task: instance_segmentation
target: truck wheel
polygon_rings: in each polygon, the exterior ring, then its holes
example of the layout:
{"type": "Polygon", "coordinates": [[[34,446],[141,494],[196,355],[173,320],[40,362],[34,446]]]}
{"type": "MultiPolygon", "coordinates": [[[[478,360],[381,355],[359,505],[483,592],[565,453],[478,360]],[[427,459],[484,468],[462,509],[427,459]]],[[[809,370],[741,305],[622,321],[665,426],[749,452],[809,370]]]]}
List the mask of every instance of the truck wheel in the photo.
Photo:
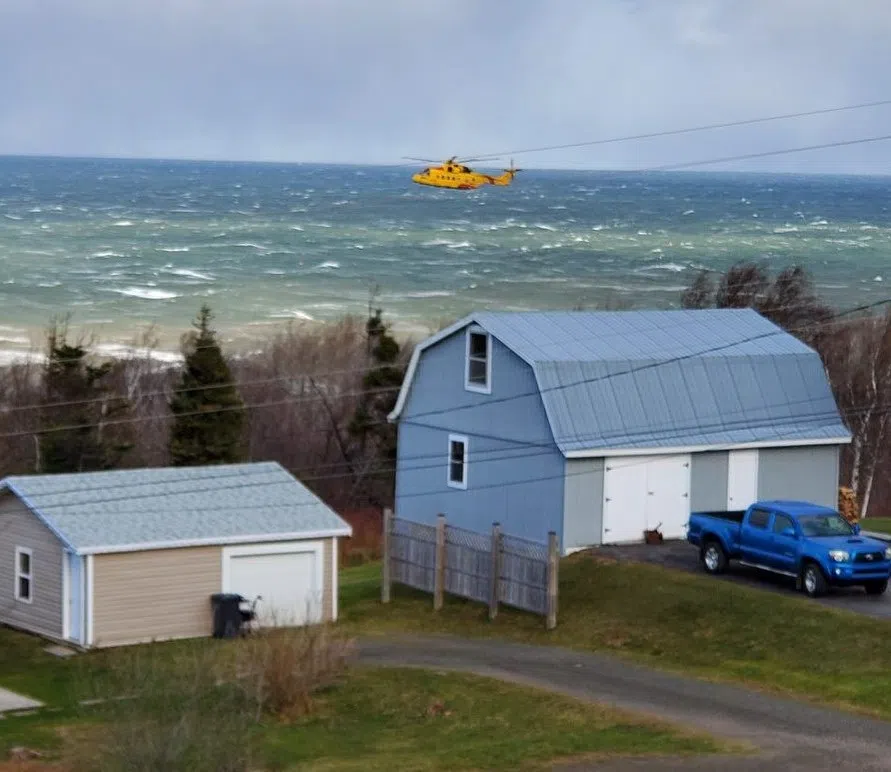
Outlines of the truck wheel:
{"type": "Polygon", "coordinates": [[[728,561],[724,550],[720,543],[712,539],[705,543],[701,551],[701,561],[706,572],[713,574],[718,574],[722,573],[726,570],[728,561]]]}
{"type": "Polygon", "coordinates": [[[808,562],[803,566],[802,573],[801,584],[806,594],[811,597],[818,597],[823,595],[827,592],[828,584],[819,566],[812,562],[808,562]]]}
{"type": "Polygon", "coordinates": [[[865,589],[867,594],[874,595],[881,595],[886,591],[888,584],[888,580],[879,580],[875,581],[872,581],[865,583],[865,589]]]}

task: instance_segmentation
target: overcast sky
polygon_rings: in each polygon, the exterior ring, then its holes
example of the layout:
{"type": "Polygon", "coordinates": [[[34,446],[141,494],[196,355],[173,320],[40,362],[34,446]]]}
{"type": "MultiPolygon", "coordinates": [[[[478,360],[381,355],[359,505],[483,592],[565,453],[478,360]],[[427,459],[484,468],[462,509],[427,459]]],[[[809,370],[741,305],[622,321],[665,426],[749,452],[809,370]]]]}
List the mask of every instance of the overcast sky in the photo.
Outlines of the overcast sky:
{"type": "MultiPolygon", "coordinates": [[[[403,155],[491,154],[507,150],[586,141],[891,98],[891,0],[0,0],[0,154],[94,155],[255,160],[398,163],[403,155]]],[[[527,167],[639,168],[891,134],[891,106],[668,138],[518,155],[516,162],[527,167]]],[[[891,173],[891,141],[745,162],[732,168],[891,173]]]]}

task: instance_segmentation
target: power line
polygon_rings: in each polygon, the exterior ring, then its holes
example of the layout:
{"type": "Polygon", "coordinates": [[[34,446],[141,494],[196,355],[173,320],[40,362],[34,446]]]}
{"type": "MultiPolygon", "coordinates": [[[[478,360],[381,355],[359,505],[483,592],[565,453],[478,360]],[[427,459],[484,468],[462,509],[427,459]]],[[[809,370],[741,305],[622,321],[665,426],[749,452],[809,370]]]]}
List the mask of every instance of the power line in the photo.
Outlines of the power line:
{"type": "Polygon", "coordinates": [[[832,148],[878,142],[891,140],[891,134],[880,136],[841,141],[777,150],[760,152],[695,161],[671,164],[647,168],[645,171],[662,171],[689,168],[696,166],[708,165],[726,162],[753,159],[786,154],[790,154],[822,149],[832,148]]]}
{"type": "Polygon", "coordinates": [[[672,130],[667,130],[564,144],[509,150],[497,153],[479,154],[472,155],[477,160],[491,160],[504,156],[592,146],[685,134],[768,122],[855,110],[887,105],[891,104],[891,99],[887,99],[856,104],[817,109],[807,111],[756,118],[708,124],[672,130]]]}
{"type": "MultiPolygon", "coordinates": [[[[727,349],[746,343],[781,335],[790,334],[792,330],[832,324],[843,317],[873,309],[891,302],[891,297],[838,312],[825,321],[784,329],[778,327],[774,330],[667,359],[651,361],[620,371],[499,398],[492,398],[476,405],[454,406],[412,414],[409,419],[473,409],[597,382],[656,368],[727,349]]],[[[36,435],[80,429],[136,423],[152,420],[162,420],[170,416],[151,415],[126,417],[99,422],[90,422],[0,433],[0,439],[36,435]]],[[[298,397],[268,402],[184,412],[177,415],[210,415],[244,409],[258,409],[315,400],[320,397],[298,397]]],[[[395,391],[403,387],[383,387],[378,390],[364,390],[342,394],[343,397],[395,391]]]]}
{"type": "MultiPolygon", "coordinates": [[[[211,391],[235,386],[238,390],[247,387],[285,382],[312,381],[319,378],[326,378],[338,375],[347,375],[365,373],[395,366],[388,364],[371,364],[366,367],[360,367],[295,375],[279,376],[226,383],[202,385],[191,387],[181,387],[145,392],[137,392],[136,398],[141,400],[156,397],[168,397],[172,395],[185,393],[211,391]]],[[[74,400],[7,406],[0,408],[0,415],[29,410],[37,410],[105,403],[114,400],[132,400],[128,395],[112,392],[103,396],[74,400]]],[[[339,395],[325,395],[330,398],[337,398],[339,395]]]]}
{"type": "Polygon", "coordinates": [[[772,331],[738,339],[733,342],[710,347],[678,356],[647,362],[641,365],[630,367],[624,370],[553,386],[538,389],[504,397],[488,399],[484,402],[469,405],[457,406],[415,413],[407,417],[415,418],[474,409],[518,399],[589,384],[660,367],[728,349],[744,344],[780,335],[791,334],[792,330],[812,329],[819,326],[833,324],[841,318],[873,309],[891,303],[891,298],[886,298],[881,300],[847,309],[836,313],[823,322],[811,322],[787,328],[778,328],[772,331]]]}
{"type": "MultiPolygon", "coordinates": [[[[292,375],[286,375],[242,381],[236,380],[232,382],[237,389],[259,385],[266,385],[282,382],[300,382],[340,375],[364,374],[368,372],[390,368],[393,364],[372,364],[365,367],[360,367],[292,375]]],[[[0,409],[0,416],[23,411],[106,403],[115,400],[132,400],[129,395],[111,392],[102,396],[73,400],[5,406],[0,409]]],[[[157,397],[167,397],[171,395],[196,391],[210,391],[230,387],[230,383],[222,383],[187,387],[181,387],[145,392],[137,392],[135,398],[139,400],[157,397]]],[[[772,306],[774,311],[796,309],[799,305],[792,303],[772,306]]],[[[354,396],[365,392],[353,392],[346,395],[324,395],[329,399],[337,399],[343,396],[354,396]]],[[[623,333],[605,333],[603,337],[621,337],[623,333]]],[[[77,357],[70,360],[55,360],[59,362],[69,361],[74,362],[81,361],[77,357]]],[[[131,360],[122,359],[118,362],[124,363],[131,360]]]]}

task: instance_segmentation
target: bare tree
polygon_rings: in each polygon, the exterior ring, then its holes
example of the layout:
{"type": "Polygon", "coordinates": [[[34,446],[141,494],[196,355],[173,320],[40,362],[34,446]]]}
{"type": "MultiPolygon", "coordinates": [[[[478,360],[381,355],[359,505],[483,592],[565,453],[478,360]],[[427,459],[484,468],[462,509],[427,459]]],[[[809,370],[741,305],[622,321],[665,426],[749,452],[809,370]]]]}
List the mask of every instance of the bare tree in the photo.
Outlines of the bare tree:
{"type": "Polygon", "coordinates": [[[886,443],[891,402],[891,310],[885,316],[864,318],[842,322],[832,326],[822,339],[821,354],[839,407],[852,434],[852,443],[843,455],[842,475],[860,503],[860,517],[868,516],[878,476],[888,465],[890,459],[886,443]]]}

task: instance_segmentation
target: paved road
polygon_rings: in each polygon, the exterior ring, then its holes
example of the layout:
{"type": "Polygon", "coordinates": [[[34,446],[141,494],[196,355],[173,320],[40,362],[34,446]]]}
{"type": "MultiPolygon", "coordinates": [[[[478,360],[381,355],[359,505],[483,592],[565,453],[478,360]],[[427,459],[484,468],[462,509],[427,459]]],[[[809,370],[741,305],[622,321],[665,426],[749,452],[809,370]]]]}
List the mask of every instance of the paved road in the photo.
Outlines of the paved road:
{"type": "MultiPolygon", "coordinates": [[[[672,541],[657,545],[635,545],[594,548],[593,554],[609,557],[622,561],[647,562],[689,572],[704,573],[698,560],[698,549],[685,541],[677,542],[672,541]]],[[[881,619],[891,619],[891,588],[883,596],[867,596],[862,588],[835,588],[831,594],[811,601],[881,619]]],[[[794,580],[743,566],[731,561],[727,574],[709,578],[715,581],[732,581],[749,585],[757,588],[796,595],[794,580]]]]}
{"type": "Polygon", "coordinates": [[[891,724],[762,694],[742,688],[689,679],[630,664],[607,656],[574,652],[562,648],[533,646],[488,640],[469,640],[440,636],[409,636],[397,638],[365,639],[359,644],[360,660],[370,664],[420,667],[471,672],[615,706],[751,744],[759,750],[754,756],[721,758],[625,760],[555,766],[563,772],[648,769],[653,770],[722,770],[730,772],[771,769],[795,772],[847,769],[866,770],[891,770],[891,724]]]}

